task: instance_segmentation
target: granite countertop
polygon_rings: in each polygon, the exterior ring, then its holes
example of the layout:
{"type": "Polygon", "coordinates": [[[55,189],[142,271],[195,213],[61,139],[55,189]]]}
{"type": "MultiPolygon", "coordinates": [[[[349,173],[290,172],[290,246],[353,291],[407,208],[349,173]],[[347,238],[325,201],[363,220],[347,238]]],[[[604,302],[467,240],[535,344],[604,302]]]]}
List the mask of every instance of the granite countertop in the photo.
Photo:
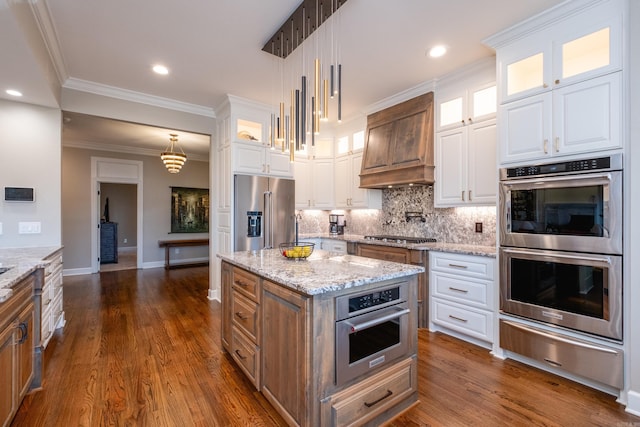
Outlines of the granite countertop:
{"type": "Polygon", "coordinates": [[[0,268],[10,268],[5,272],[0,275],[0,303],[9,298],[12,292],[12,287],[38,268],[45,268],[50,262],[43,259],[62,248],[59,246],[53,246],[51,247],[13,248],[0,248],[0,268]]]}
{"type": "Polygon", "coordinates": [[[236,252],[232,253],[218,254],[221,259],[285,286],[311,296],[355,287],[386,280],[403,277],[424,272],[424,267],[384,261],[350,255],[340,255],[316,249],[309,258],[302,260],[285,259],[276,248],[268,250],[236,252]]]}
{"type": "Polygon", "coordinates": [[[407,243],[387,242],[365,239],[363,235],[348,234],[340,235],[333,235],[329,233],[321,233],[317,234],[303,234],[300,239],[309,238],[307,239],[315,238],[330,239],[351,242],[384,246],[400,247],[415,250],[437,251],[491,257],[496,258],[496,246],[488,246],[465,244],[440,242],[434,243],[407,243]]]}

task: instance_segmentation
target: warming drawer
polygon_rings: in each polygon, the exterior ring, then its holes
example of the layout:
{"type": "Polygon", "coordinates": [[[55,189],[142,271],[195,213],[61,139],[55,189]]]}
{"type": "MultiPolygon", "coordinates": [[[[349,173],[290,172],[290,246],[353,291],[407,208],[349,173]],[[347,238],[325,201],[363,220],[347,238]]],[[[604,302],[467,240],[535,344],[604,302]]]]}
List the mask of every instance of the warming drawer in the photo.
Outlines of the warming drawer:
{"type": "Polygon", "coordinates": [[[619,389],[623,389],[623,351],[610,347],[558,334],[515,322],[500,319],[500,346],[504,349],[514,352],[548,365],[619,389]]]}

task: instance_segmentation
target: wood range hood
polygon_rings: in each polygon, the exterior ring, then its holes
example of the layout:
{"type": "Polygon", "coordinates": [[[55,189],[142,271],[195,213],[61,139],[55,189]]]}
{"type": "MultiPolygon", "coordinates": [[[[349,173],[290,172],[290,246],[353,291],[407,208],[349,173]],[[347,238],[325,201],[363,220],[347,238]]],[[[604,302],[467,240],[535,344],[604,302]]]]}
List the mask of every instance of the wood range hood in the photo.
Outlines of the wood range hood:
{"type": "Polygon", "coordinates": [[[367,119],[366,139],[360,176],[360,187],[377,189],[414,184],[418,185],[433,184],[434,180],[434,100],[433,91],[369,115],[367,119]]]}

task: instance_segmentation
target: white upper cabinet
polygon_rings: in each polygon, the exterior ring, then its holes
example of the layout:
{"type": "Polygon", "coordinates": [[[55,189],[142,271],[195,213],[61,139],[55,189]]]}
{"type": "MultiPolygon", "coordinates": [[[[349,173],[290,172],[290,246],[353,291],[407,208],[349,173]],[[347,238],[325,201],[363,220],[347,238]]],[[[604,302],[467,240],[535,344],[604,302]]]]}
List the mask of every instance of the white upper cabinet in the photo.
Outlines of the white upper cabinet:
{"type": "Polygon", "coordinates": [[[497,184],[497,140],[496,117],[497,103],[495,77],[495,61],[487,61],[476,65],[457,74],[445,78],[441,86],[436,89],[437,121],[437,131],[435,137],[435,168],[434,201],[435,207],[495,205],[497,184]]]}
{"type": "Polygon", "coordinates": [[[498,110],[500,163],[508,164],[623,148],[623,133],[622,8],[624,0],[609,0],[596,3],[564,3],[559,7],[511,29],[490,39],[497,47],[498,75],[498,97],[500,105],[498,110]]]}
{"type": "Polygon", "coordinates": [[[498,72],[500,87],[500,103],[505,103],[616,71],[622,69],[622,13],[608,1],[559,21],[555,24],[544,28],[539,32],[524,37],[498,50],[498,72]]]}
{"type": "Polygon", "coordinates": [[[496,119],[474,123],[465,127],[437,133],[435,146],[436,158],[435,207],[443,207],[489,205],[495,205],[498,178],[497,173],[496,144],[497,144],[496,119]]]}
{"type": "Polygon", "coordinates": [[[319,159],[313,160],[304,158],[296,159],[294,166],[295,170],[295,203],[296,209],[333,209],[335,204],[334,197],[334,166],[333,159],[319,159]]]}
{"type": "Polygon", "coordinates": [[[477,85],[471,88],[466,88],[455,90],[447,90],[437,93],[437,131],[441,131],[456,128],[474,123],[480,121],[495,118],[497,105],[496,98],[496,86],[493,77],[490,82],[477,85]]]}
{"type": "Polygon", "coordinates": [[[340,137],[336,139],[335,178],[335,200],[337,209],[351,209],[360,208],[381,209],[382,191],[373,189],[366,189],[360,188],[360,175],[365,140],[364,131],[358,131],[349,136],[340,137]]]}

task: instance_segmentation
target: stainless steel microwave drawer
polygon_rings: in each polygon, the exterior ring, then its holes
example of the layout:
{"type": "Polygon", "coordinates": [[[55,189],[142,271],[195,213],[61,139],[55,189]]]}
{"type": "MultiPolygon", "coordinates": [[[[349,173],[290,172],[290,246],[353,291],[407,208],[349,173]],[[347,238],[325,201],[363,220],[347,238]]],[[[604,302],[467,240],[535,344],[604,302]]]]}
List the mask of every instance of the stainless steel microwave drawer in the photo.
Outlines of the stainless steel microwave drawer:
{"type": "Polygon", "coordinates": [[[511,351],[548,365],[620,389],[623,387],[623,351],[614,348],[550,332],[523,324],[506,320],[500,320],[500,345],[503,349],[511,351]]]}

